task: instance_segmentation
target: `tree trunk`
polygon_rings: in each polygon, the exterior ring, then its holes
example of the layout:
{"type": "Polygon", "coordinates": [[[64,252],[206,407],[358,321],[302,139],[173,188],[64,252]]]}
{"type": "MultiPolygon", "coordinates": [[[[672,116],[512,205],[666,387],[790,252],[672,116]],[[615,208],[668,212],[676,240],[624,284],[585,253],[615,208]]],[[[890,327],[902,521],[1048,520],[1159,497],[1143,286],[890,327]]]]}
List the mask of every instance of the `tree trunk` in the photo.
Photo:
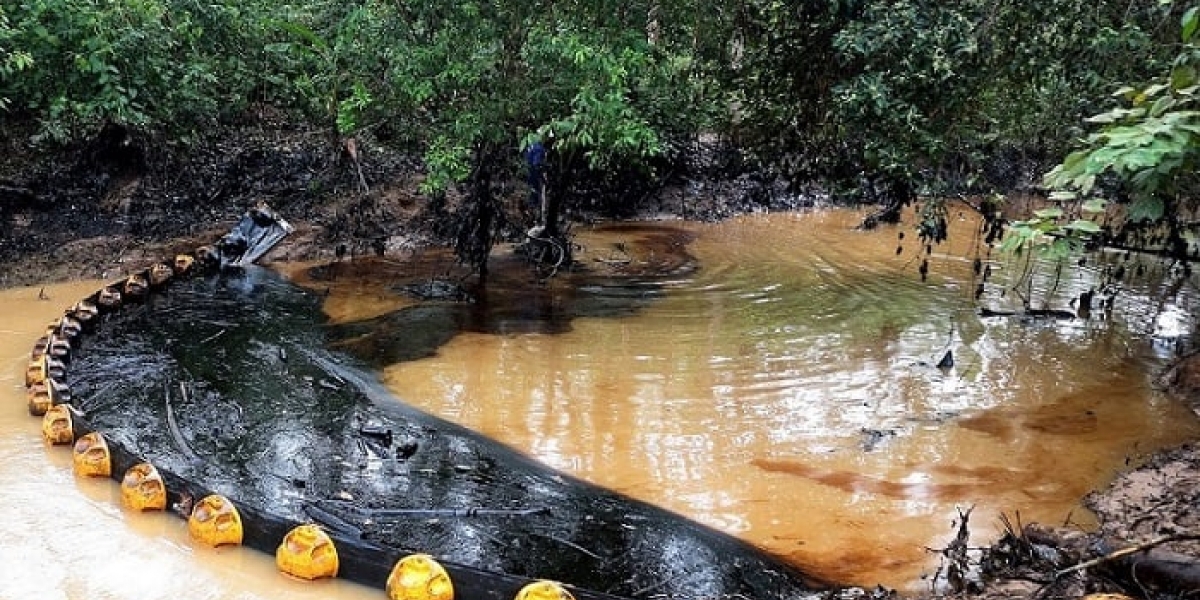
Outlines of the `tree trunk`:
{"type": "Polygon", "coordinates": [[[476,148],[474,155],[474,167],[469,180],[469,200],[466,212],[460,223],[460,227],[456,242],[456,250],[459,260],[467,264],[478,273],[481,280],[487,279],[487,262],[493,242],[493,230],[495,218],[495,212],[491,182],[492,172],[491,163],[495,159],[487,144],[476,148]]]}
{"type": "Polygon", "coordinates": [[[557,237],[559,233],[558,223],[560,211],[560,202],[557,195],[549,193],[544,179],[541,186],[541,204],[543,232],[546,237],[557,237]]]}
{"type": "Polygon", "coordinates": [[[658,1],[654,1],[650,5],[647,11],[646,26],[646,31],[647,43],[652,46],[658,45],[661,33],[661,25],[660,21],[661,9],[661,5],[658,1]]]}

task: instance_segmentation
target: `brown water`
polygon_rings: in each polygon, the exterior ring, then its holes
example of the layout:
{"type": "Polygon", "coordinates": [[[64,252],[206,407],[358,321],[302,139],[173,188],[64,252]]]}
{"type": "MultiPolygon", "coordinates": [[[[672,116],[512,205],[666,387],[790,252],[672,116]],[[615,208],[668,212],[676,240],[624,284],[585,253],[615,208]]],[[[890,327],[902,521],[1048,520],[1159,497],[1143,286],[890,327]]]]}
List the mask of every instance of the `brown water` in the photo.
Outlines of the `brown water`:
{"type": "MultiPolygon", "coordinates": [[[[1104,485],[1129,458],[1200,435],[1195,415],[1147,388],[1147,370],[1157,363],[1151,348],[1132,339],[1120,323],[1023,324],[1015,319],[979,320],[970,304],[972,221],[966,218],[932,260],[930,282],[920,283],[912,243],[897,257],[895,233],[852,231],[862,215],[847,210],[812,214],[755,216],[715,225],[689,225],[699,236],[691,248],[702,268],[668,283],[663,297],[632,317],[576,320],[571,331],[561,335],[460,334],[430,359],[393,365],[384,372],[387,385],[406,401],[510,444],[558,468],[681,513],[741,537],[832,579],[913,589],[937,564],[927,549],[945,546],[958,510],[976,506],[971,522],[977,543],[997,536],[1001,511],[1028,521],[1090,523],[1078,502],[1085,493],[1104,485]],[[943,374],[933,366],[948,348],[956,354],[957,367],[943,374]]],[[[582,233],[583,261],[611,255],[621,233],[582,233]]],[[[1088,281],[1065,283],[1066,293],[1088,281]]]]}
{"type": "MultiPolygon", "coordinates": [[[[897,258],[893,234],[852,232],[860,214],[832,211],[814,214],[750,217],[718,225],[686,225],[700,236],[691,247],[702,267],[668,283],[661,298],[629,317],[577,319],[567,334],[458,335],[431,359],[390,366],[383,375],[400,398],[474,428],[572,473],[677,511],[766,547],[823,575],[860,583],[913,588],[936,565],[926,548],[944,545],[959,509],[974,505],[973,529],[979,542],[995,537],[999,512],[1020,512],[1023,521],[1088,523],[1078,498],[1108,481],[1129,459],[1200,434],[1193,414],[1148,388],[1146,373],[1160,363],[1159,349],[1126,333],[1130,327],[1190,327],[1189,311],[1166,302],[1158,322],[1037,324],[974,317],[970,299],[969,228],[955,231],[951,246],[934,255],[930,283],[919,283],[911,245],[897,258]],[[958,365],[944,374],[930,365],[952,348],[958,365]]],[[[49,320],[100,284],[85,282],[45,288],[50,301],[38,300],[38,288],[0,290],[0,410],[0,504],[8,513],[0,522],[0,599],[275,598],[378,598],[381,592],[338,581],[299,583],[277,573],[271,556],[243,549],[209,550],[189,543],[183,522],[171,516],[125,512],[111,480],[82,480],[71,475],[68,450],[43,446],[36,420],[25,412],[21,378],[30,346],[49,320]]],[[[344,320],[372,316],[408,303],[368,285],[348,294],[331,294],[327,310],[344,320]]],[[[582,232],[582,260],[611,257],[623,233],[582,232]]],[[[1088,285],[1085,275],[1064,285],[1066,291],[1088,285]]],[[[1156,302],[1130,295],[1144,313],[1156,302]]]]}

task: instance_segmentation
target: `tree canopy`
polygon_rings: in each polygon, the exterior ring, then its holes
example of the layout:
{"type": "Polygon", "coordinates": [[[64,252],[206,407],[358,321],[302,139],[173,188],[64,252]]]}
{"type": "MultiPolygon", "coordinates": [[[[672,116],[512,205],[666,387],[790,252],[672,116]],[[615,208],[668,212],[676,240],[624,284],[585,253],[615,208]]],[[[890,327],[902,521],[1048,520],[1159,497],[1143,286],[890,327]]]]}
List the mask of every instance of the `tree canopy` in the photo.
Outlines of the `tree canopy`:
{"type": "MultiPolygon", "coordinates": [[[[699,0],[571,1],[472,0],[447,4],[408,0],[212,0],[19,0],[0,8],[0,107],[3,121],[36,120],[46,141],[85,137],[107,122],[157,130],[187,137],[263,103],[284,109],[342,139],[379,128],[424,156],[427,195],[466,183],[477,210],[487,212],[493,180],[518,174],[521,150],[536,141],[550,144],[563,172],[649,174],[684,159],[689,142],[701,137],[727,141],[746,167],[796,186],[817,182],[842,199],[907,203],[916,194],[948,195],[1029,188],[1084,135],[1086,149],[1070,155],[1049,184],[1109,190],[1108,178],[1128,179],[1111,201],[1128,197],[1132,217],[1170,218],[1191,188],[1176,177],[1192,161],[1195,11],[1169,1],[1016,1],[746,0],[730,3],[699,0]],[[1090,114],[1102,130],[1088,134],[1079,127],[1090,114]],[[1121,84],[1123,108],[1104,105],[1121,84]]],[[[477,232],[477,244],[488,245],[488,226],[477,232]]]]}

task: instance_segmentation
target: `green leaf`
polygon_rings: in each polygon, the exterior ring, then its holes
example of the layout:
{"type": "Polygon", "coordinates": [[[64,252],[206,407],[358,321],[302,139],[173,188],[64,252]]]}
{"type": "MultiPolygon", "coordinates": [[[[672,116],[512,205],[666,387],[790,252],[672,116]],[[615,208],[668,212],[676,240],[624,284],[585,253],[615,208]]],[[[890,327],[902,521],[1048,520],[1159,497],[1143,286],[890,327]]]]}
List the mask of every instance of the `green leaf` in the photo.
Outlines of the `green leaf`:
{"type": "Polygon", "coordinates": [[[1025,225],[1025,222],[1015,222],[1010,225],[1000,247],[1001,252],[1012,253],[1034,246],[1044,236],[1041,232],[1025,225]]]}
{"type": "Polygon", "coordinates": [[[1085,150],[1081,150],[1070,153],[1063,161],[1062,166],[1065,172],[1080,172],[1088,156],[1089,152],[1085,150]]]}
{"type": "Polygon", "coordinates": [[[1132,221],[1136,222],[1141,221],[1151,221],[1161,219],[1164,214],[1164,204],[1161,199],[1154,197],[1142,197],[1131,203],[1128,210],[1128,218],[1132,221]]]}
{"type": "Polygon", "coordinates": [[[1101,173],[1110,168],[1112,168],[1126,150],[1120,147],[1105,147],[1097,150],[1089,155],[1085,168],[1085,174],[1094,175],[1101,173]]]}
{"type": "Polygon", "coordinates": [[[1095,222],[1088,220],[1079,219],[1073,221],[1069,224],[1065,225],[1063,229],[1086,234],[1094,234],[1102,232],[1102,228],[1095,222]]]}
{"type": "Polygon", "coordinates": [[[1082,203],[1081,208],[1082,212],[1094,214],[1105,212],[1109,200],[1102,198],[1092,198],[1082,203]]]}
{"type": "Polygon", "coordinates": [[[1193,87],[1197,81],[1197,75],[1195,67],[1189,64],[1181,64],[1173,67],[1170,74],[1171,86],[1176,92],[1185,93],[1183,91],[1193,87]]]}
{"type": "Polygon", "coordinates": [[[1134,87],[1126,85],[1119,88],[1119,89],[1112,93],[1112,96],[1115,97],[1123,98],[1127,100],[1132,100],[1137,91],[1134,87]]]}
{"type": "Polygon", "coordinates": [[[289,33],[306,41],[314,48],[323,52],[327,50],[329,46],[325,39],[316,34],[314,31],[301,24],[288,21],[271,19],[267,21],[267,24],[289,33]]]}
{"type": "Polygon", "coordinates": [[[1063,217],[1063,209],[1056,207],[1051,207],[1039,210],[1033,212],[1035,216],[1040,219],[1055,219],[1063,217]]]}
{"type": "Polygon", "coordinates": [[[1200,7],[1193,6],[1184,13],[1181,19],[1181,39],[1183,43],[1190,43],[1200,23],[1200,7]]]}
{"type": "Polygon", "coordinates": [[[1057,238],[1046,248],[1046,255],[1051,258],[1057,260],[1067,259],[1076,246],[1076,241],[1070,238],[1057,238]]]}
{"type": "Polygon", "coordinates": [[[1079,189],[1081,193],[1086,194],[1090,193],[1095,184],[1096,176],[1094,173],[1086,173],[1075,178],[1073,184],[1079,189]]]}
{"type": "Polygon", "coordinates": [[[1135,106],[1139,105],[1156,96],[1164,90],[1168,89],[1168,85],[1159,83],[1155,83],[1147,87],[1141,92],[1135,96],[1132,102],[1135,106]]]}
{"type": "Polygon", "coordinates": [[[1149,110],[1149,117],[1161,117],[1166,111],[1175,106],[1176,102],[1175,98],[1170,95],[1166,95],[1157,99],[1151,106],[1149,110]]]}

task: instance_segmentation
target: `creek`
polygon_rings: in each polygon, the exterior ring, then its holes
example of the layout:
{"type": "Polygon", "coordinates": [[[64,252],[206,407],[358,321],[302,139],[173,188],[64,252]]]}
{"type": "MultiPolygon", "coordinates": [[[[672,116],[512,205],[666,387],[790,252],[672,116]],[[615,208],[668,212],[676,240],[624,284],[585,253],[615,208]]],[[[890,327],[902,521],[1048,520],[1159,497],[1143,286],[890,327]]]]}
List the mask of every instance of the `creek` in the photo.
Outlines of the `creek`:
{"type": "MultiPolygon", "coordinates": [[[[1001,534],[1000,513],[1027,522],[1092,524],[1080,498],[1106,484],[1118,470],[1162,447],[1198,437],[1197,416],[1152,388],[1149,381],[1168,360],[1176,337],[1189,329],[1196,288],[1190,283],[1167,289],[1129,280],[1122,288],[1111,320],[979,318],[972,265],[976,214],[955,213],[948,242],[934,249],[926,283],[917,274],[922,250],[914,240],[897,242],[896,230],[856,231],[860,211],[829,210],[800,214],[752,215],[717,224],[668,224],[695,237],[686,247],[699,267],[655,280],[596,287],[590,301],[550,289],[537,301],[488,296],[488,303],[523,307],[544,330],[510,309],[472,309],[470,317],[437,321],[443,340],[423,358],[398,360],[381,345],[351,339],[345,346],[368,358],[375,353],[386,384],[406,402],[513,446],[556,468],[682,514],[753,542],[821,577],[868,586],[879,583],[912,591],[937,567],[936,550],[952,539],[958,511],[971,508],[973,543],[980,545],[1001,534]],[[596,298],[638,295],[643,297],[629,314],[595,314],[596,298]],[[954,368],[935,368],[948,349],[954,353],[954,368]]],[[[616,226],[578,232],[581,261],[661,261],[652,248],[637,254],[635,240],[663,233],[646,227],[616,226]]],[[[1033,297],[1052,300],[1045,308],[1068,309],[1070,298],[1096,285],[1103,265],[1097,262],[1063,276],[1054,295],[1052,273],[1042,268],[1032,277],[1033,297]]],[[[1016,294],[1000,294],[1023,263],[996,259],[982,306],[1019,311],[1016,294]]],[[[405,340],[423,339],[422,327],[404,321],[405,340]]],[[[347,295],[331,297],[329,304],[347,312],[354,288],[347,295]]],[[[368,308],[373,295],[368,284],[356,292],[368,308]]],[[[387,318],[364,321],[387,329],[387,318]]],[[[1147,276],[1162,265],[1150,260],[1147,276]]]]}
{"type": "MultiPolygon", "coordinates": [[[[928,283],[917,276],[916,243],[897,256],[894,233],[853,231],[860,214],[849,210],[749,217],[720,223],[601,228],[579,232],[580,260],[615,265],[664,260],[635,243],[647,235],[666,236],[687,247],[695,266],[652,277],[615,278],[569,294],[556,283],[519,292],[498,292],[469,306],[450,302],[415,305],[394,292],[394,282],[375,275],[306,283],[325,286],[334,347],[374,362],[393,394],[415,407],[483,433],[558,469],[690,517],[759,545],[819,576],[851,583],[918,589],[937,561],[929,552],[951,538],[958,510],[975,505],[972,530],[979,544],[997,535],[999,513],[1020,514],[1022,521],[1089,523],[1079,499],[1133,460],[1200,434],[1194,414],[1151,388],[1148,380],[1167,360],[1172,335],[1190,330],[1195,288],[1189,282],[1173,294],[1137,282],[1126,285],[1112,319],[1052,321],[978,317],[972,301],[971,215],[956,218],[949,245],[935,249],[928,283]],[[957,364],[941,371],[933,365],[950,349],[957,364]]],[[[69,454],[42,445],[36,422],[25,414],[20,378],[32,341],[61,310],[97,288],[99,281],[45,287],[1,291],[0,391],[10,409],[0,412],[0,503],[8,509],[0,555],[0,598],[151,598],[172,595],[206,598],[377,598],[379,593],[341,581],[302,584],[276,573],[270,556],[234,548],[202,549],[189,544],[181,521],[166,515],[132,515],[121,509],[113,482],[77,479],[70,473],[69,454]]],[[[1097,267],[1086,267],[1060,284],[1060,304],[1095,282],[1097,267]]],[[[1013,299],[985,296],[988,303],[1004,309],[1013,299]]],[[[997,282],[1016,269],[997,262],[997,282]]]]}

